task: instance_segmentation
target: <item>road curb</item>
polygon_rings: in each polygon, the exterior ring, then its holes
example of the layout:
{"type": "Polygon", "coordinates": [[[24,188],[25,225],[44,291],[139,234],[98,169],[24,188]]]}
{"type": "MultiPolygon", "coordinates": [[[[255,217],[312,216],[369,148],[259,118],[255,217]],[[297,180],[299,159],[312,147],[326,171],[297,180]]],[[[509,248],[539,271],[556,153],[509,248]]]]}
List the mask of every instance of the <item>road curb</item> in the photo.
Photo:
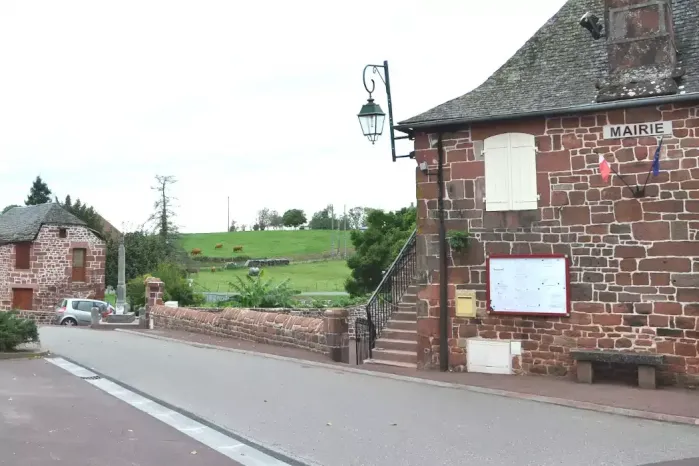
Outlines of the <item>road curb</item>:
{"type": "Polygon", "coordinates": [[[350,367],[300,359],[290,357],[224,347],[203,343],[191,342],[179,339],[122,329],[114,330],[147,338],[184,344],[199,348],[212,349],[303,364],[304,365],[366,375],[376,377],[420,384],[444,388],[448,388],[484,394],[537,402],[628,417],[656,421],[695,426],[699,426],[699,418],[667,414],[598,404],[589,402],[529,394],[498,389],[431,380],[422,378],[360,369],[350,367]]]}
{"type": "MultiPolygon", "coordinates": [[[[75,365],[85,369],[95,374],[100,377],[154,402],[168,409],[191,419],[211,429],[249,446],[283,462],[289,466],[323,466],[309,459],[300,457],[277,446],[268,445],[253,439],[243,434],[223,426],[219,425],[212,421],[168,402],[151,394],[138,389],[137,388],[118,379],[112,377],[94,368],[79,362],[69,357],[56,353],[52,353],[45,358],[59,357],[75,365]]],[[[124,330],[124,332],[137,334],[139,333],[128,330],[124,330]]]]}
{"type": "Polygon", "coordinates": [[[7,360],[17,360],[30,359],[41,358],[46,357],[49,353],[49,351],[20,351],[16,352],[0,352],[0,361],[7,360]]]}

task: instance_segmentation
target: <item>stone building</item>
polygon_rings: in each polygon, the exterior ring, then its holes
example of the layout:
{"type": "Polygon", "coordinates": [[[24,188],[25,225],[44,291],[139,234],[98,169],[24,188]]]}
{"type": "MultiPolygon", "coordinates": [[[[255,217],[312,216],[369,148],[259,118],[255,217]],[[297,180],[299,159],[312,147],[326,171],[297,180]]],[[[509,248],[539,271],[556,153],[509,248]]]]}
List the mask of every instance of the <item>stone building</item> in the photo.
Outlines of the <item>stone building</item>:
{"type": "Polygon", "coordinates": [[[76,297],[103,299],[105,288],[105,261],[106,247],[104,239],[97,233],[87,228],[85,223],[63,209],[58,204],[48,203],[40,205],[13,208],[0,216],[0,309],[13,309],[43,311],[52,311],[61,298],[76,297]]]}
{"type": "Polygon", "coordinates": [[[667,356],[660,378],[667,383],[699,382],[699,67],[699,3],[695,0],[570,0],[513,56],[477,89],[396,125],[415,139],[416,176],[418,211],[418,255],[423,278],[418,290],[417,363],[420,368],[439,367],[439,254],[436,168],[441,144],[446,189],[444,204],[447,231],[468,231],[472,235],[466,252],[448,252],[448,342],[449,368],[465,371],[469,363],[468,340],[511,343],[490,363],[495,372],[570,375],[576,370],[569,353],[571,348],[594,348],[661,353],[667,356]],[[528,313],[499,314],[490,309],[487,256],[494,255],[565,255],[569,265],[567,315],[541,316],[528,313]],[[456,316],[455,297],[462,292],[475,292],[476,316],[456,316]],[[600,155],[620,174],[605,181],[600,174],[600,155]],[[649,176],[659,137],[663,137],[658,174],[649,176]],[[580,23],[588,11],[601,19],[586,17],[587,30],[580,23]],[[636,192],[647,181],[645,192],[636,192]]]}

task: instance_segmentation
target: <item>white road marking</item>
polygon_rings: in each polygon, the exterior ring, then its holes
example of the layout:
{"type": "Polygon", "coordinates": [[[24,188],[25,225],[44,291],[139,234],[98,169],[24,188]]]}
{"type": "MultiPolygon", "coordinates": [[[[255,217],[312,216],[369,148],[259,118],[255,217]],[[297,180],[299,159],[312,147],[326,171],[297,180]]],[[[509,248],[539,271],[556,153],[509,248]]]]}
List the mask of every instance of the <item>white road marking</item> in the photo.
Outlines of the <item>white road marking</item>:
{"type": "MultiPolygon", "coordinates": [[[[189,437],[236,461],[245,466],[289,466],[288,464],[270,456],[246,444],[237,441],[213,429],[144,397],[108,380],[101,378],[94,380],[85,380],[85,381],[183,433],[189,437]]],[[[98,375],[62,358],[46,358],[47,361],[79,377],[92,377],[98,375]]]]}

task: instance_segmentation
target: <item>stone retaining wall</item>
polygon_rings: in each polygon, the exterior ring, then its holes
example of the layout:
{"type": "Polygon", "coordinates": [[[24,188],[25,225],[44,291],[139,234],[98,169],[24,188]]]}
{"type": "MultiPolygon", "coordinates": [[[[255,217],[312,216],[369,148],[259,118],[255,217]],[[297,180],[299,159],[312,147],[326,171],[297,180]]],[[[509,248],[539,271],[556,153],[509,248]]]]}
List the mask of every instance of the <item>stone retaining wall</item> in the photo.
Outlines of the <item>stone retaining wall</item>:
{"type": "Polygon", "coordinates": [[[330,354],[326,338],[326,325],[323,317],[307,317],[278,312],[265,312],[248,309],[227,308],[217,312],[180,308],[173,308],[156,305],[151,308],[150,314],[154,321],[154,327],[188,331],[222,337],[229,337],[281,346],[301,348],[324,354],[330,354]]]}
{"type": "Polygon", "coordinates": [[[22,311],[17,311],[19,317],[35,321],[37,325],[48,325],[52,324],[53,319],[55,315],[53,312],[20,310],[22,311]]]}

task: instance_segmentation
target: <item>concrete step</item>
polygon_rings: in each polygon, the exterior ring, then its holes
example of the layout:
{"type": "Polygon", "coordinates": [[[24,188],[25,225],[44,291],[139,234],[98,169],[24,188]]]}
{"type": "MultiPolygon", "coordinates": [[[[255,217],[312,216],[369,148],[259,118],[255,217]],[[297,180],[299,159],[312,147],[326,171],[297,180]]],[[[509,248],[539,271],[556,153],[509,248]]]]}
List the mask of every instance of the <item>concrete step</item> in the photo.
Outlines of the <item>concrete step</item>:
{"type": "Polygon", "coordinates": [[[406,363],[376,359],[368,359],[364,361],[364,364],[371,364],[388,366],[408,368],[412,368],[413,369],[417,367],[416,363],[406,363]]]}
{"type": "Polygon", "coordinates": [[[409,321],[417,321],[417,313],[414,311],[404,311],[399,309],[399,310],[392,313],[391,318],[391,319],[409,321]]]}
{"type": "Polygon", "coordinates": [[[416,364],[417,360],[417,356],[416,351],[409,351],[393,350],[373,348],[372,353],[372,358],[375,359],[385,361],[393,361],[401,363],[405,363],[416,364]]]}
{"type": "Polygon", "coordinates": [[[380,339],[386,338],[387,339],[407,341],[412,341],[417,342],[417,332],[414,330],[410,330],[392,329],[386,328],[382,331],[380,339]]]}
{"type": "Polygon", "coordinates": [[[410,311],[415,312],[417,308],[417,304],[415,303],[406,303],[402,302],[397,305],[397,309],[400,310],[406,310],[410,311]]]}
{"type": "Polygon", "coordinates": [[[406,351],[414,353],[417,351],[417,342],[415,341],[394,339],[383,338],[379,338],[376,342],[375,349],[382,349],[391,350],[406,351]]]}
{"type": "Polygon", "coordinates": [[[386,328],[390,329],[409,330],[416,332],[417,328],[417,320],[401,320],[390,318],[387,323],[386,328]]]}
{"type": "Polygon", "coordinates": [[[403,303],[416,303],[417,301],[417,294],[409,293],[406,292],[401,298],[400,301],[403,303]]]}

